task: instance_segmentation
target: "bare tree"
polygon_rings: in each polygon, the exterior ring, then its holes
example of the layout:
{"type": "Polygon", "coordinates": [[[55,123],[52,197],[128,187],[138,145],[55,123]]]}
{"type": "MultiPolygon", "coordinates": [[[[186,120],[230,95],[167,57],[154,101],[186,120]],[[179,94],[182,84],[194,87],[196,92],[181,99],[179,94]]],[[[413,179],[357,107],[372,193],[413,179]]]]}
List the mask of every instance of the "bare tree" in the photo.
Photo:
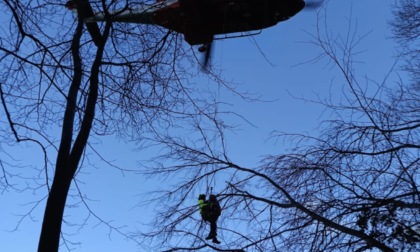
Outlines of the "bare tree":
{"type": "Polygon", "coordinates": [[[331,113],[331,119],[324,121],[320,126],[319,136],[279,133],[275,135],[293,143],[290,153],[266,157],[258,167],[247,167],[230,158],[225,136],[227,128],[214,115],[207,124],[197,123],[195,128],[202,140],[198,142],[184,137],[159,137],[159,141],[167,146],[166,153],[150,165],[150,175],[157,174],[170,177],[176,172],[183,180],[164,192],[156,192],[154,199],[161,202],[161,211],[153,224],[157,227],[153,234],[142,234],[150,237],[151,243],[166,251],[190,251],[206,249],[217,251],[357,251],[377,250],[386,251],[414,251],[420,249],[420,193],[419,189],[420,159],[420,93],[403,80],[396,84],[388,83],[389,73],[385,79],[373,86],[368,78],[358,77],[355,57],[358,53],[357,46],[363,37],[358,38],[357,31],[350,31],[344,36],[334,35],[319,24],[318,34],[313,35],[313,43],[323,51],[316,61],[325,60],[339,70],[346,88],[340,102],[317,100],[331,113]],[[216,192],[223,206],[220,227],[224,246],[215,246],[204,239],[205,228],[198,213],[197,198],[200,188],[211,188],[211,181],[218,181],[224,185],[216,192]],[[214,132],[203,131],[209,124],[213,124],[214,132]]]}
{"type": "Polygon", "coordinates": [[[420,4],[418,1],[410,0],[403,0],[397,1],[394,7],[394,18],[390,22],[395,39],[400,43],[400,53],[402,57],[406,60],[405,70],[412,74],[413,79],[415,83],[415,87],[419,85],[420,74],[419,71],[420,65],[419,50],[418,46],[419,42],[420,26],[420,4]]]}
{"type": "MultiPolygon", "coordinates": [[[[47,200],[38,251],[58,251],[60,243],[70,246],[62,227],[64,214],[70,189],[74,188],[82,202],[86,204],[78,189],[76,177],[78,170],[83,169],[86,152],[95,153],[94,147],[88,144],[90,137],[114,134],[127,140],[141,141],[151,134],[157,134],[181,127],[189,120],[214,113],[214,104],[205,91],[187,81],[190,76],[184,69],[188,67],[197,69],[188,47],[184,47],[178,35],[157,27],[122,24],[114,24],[108,21],[100,25],[100,39],[95,46],[83,23],[86,0],[75,1],[79,8],[75,16],[65,10],[63,1],[26,1],[2,0],[0,6],[4,21],[0,33],[0,59],[1,65],[0,84],[2,112],[6,116],[1,119],[1,138],[10,143],[35,143],[44,153],[44,165],[38,169],[35,185],[24,188],[37,191],[44,190],[47,200]],[[60,130],[60,138],[55,137],[60,130]]],[[[103,12],[107,18],[116,10],[128,8],[140,4],[150,4],[150,1],[101,1],[91,1],[94,10],[103,12]]],[[[2,174],[1,187],[10,187],[15,167],[0,160],[2,174]]],[[[106,223],[111,229],[120,230],[106,223]]]]}

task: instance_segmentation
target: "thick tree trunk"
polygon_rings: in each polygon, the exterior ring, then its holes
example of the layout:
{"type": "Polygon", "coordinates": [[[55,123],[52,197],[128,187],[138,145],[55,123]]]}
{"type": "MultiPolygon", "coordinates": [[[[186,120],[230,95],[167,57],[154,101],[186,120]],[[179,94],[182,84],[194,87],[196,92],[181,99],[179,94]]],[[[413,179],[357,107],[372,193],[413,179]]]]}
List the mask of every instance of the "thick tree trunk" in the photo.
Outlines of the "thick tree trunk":
{"type": "Polygon", "coordinates": [[[71,160],[71,153],[73,138],[74,119],[75,115],[78,92],[82,81],[82,68],[81,59],[79,54],[80,40],[83,29],[83,22],[79,22],[71,46],[74,68],[74,75],[68,92],[66,108],[63,120],[63,125],[60,144],[57,155],[55,171],[53,182],[49,194],[46,205],[38,248],[38,252],[57,252],[59,248],[62,221],[68,192],[74,175],[77,169],[78,163],[71,160]]]}
{"type": "MultiPolygon", "coordinates": [[[[82,80],[83,73],[80,55],[79,56],[80,40],[83,28],[83,21],[79,21],[72,44],[72,53],[74,61],[74,74],[67,99],[67,105],[63,120],[63,126],[61,140],[57,158],[56,168],[53,183],[48,198],[43,221],[42,229],[38,246],[38,252],[57,252],[59,248],[62,222],[68,193],[74,176],[77,170],[91,131],[95,114],[96,103],[98,98],[99,74],[105,44],[104,41],[100,41],[95,59],[91,68],[89,84],[90,83],[89,92],[85,109],[79,132],[73,143],[73,130],[76,107],[77,97],[82,80]]],[[[107,23],[104,30],[104,37],[107,38],[111,27],[111,23],[107,23]]]]}
{"type": "Polygon", "coordinates": [[[57,171],[54,177],[54,180],[48,198],[44,215],[42,230],[38,247],[39,252],[58,252],[61,230],[62,220],[64,212],[68,191],[69,191],[72,179],[73,176],[68,172],[58,172],[58,171],[62,171],[69,167],[57,167],[57,171]]]}

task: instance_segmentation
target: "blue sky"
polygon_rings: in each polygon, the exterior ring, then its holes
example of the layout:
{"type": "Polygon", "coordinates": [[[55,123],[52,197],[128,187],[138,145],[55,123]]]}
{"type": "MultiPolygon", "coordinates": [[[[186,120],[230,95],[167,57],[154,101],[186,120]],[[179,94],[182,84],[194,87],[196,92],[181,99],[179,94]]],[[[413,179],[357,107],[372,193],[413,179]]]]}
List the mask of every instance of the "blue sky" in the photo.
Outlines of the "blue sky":
{"type": "MultiPolygon", "coordinates": [[[[228,142],[232,157],[236,162],[249,166],[256,165],[263,155],[278,153],[286,150],[282,142],[276,142],[268,137],[275,130],[291,133],[316,132],[316,127],[322,118],[322,107],[294,98],[290,95],[310,99],[318,96],[326,98],[333,94],[338,100],[341,95],[342,83],[339,73],[324,61],[313,64],[301,64],[315,58],[321,50],[307,42],[311,39],[308,33],[314,33],[316,29],[317,15],[315,11],[303,11],[291,19],[266,30],[254,37],[216,41],[212,63],[221,70],[223,77],[238,84],[238,89],[249,92],[260,98],[261,102],[248,102],[221,91],[219,100],[230,104],[229,108],[245,117],[252,125],[245,122],[227,118],[238,124],[237,131],[228,135],[228,142]]],[[[391,5],[393,0],[369,0],[365,1],[349,0],[334,0],[328,2],[327,13],[328,28],[335,34],[346,34],[350,19],[359,36],[367,34],[358,47],[363,53],[358,56],[359,62],[357,72],[360,77],[367,75],[372,79],[381,81],[394,63],[394,42],[389,38],[391,34],[387,23],[391,16],[391,5]]],[[[118,171],[105,165],[98,160],[91,160],[100,169],[94,168],[84,171],[80,176],[84,193],[92,200],[88,203],[102,218],[117,226],[127,226],[126,230],[143,229],[142,223],[148,223],[153,213],[153,206],[145,207],[137,207],[143,193],[166,186],[160,181],[151,181],[140,177],[124,176],[118,171]]],[[[43,205],[37,206],[30,217],[23,218],[16,231],[17,223],[21,218],[43,194],[28,192],[19,193],[11,191],[0,194],[1,207],[0,212],[0,251],[36,251],[38,239],[42,221],[43,205]]],[[[75,234],[70,240],[82,244],[74,246],[75,251],[85,252],[92,251],[143,251],[143,249],[115,232],[109,233],[108,228],[91,217],[85,227],[75,234]]],[[[138,161],[145,158],[149,153],[136,152],[134,147],[112,137],[104,138],[100,148],[104,156],[123,167],[136,167],[138,161]]],[[[40,162],[39,153],[31,150],[29,155],[26,145],[12,151],[19,156],[14,158],[25,165],[39,168],[40,162]]],[[[86,211],[75,209],[68,218],[81,222],[86,217],[86,211]]],[[[201,83],[211,83],[206,77],[195,80],[201,83]]],[[[25,173],[27,177],[33,176],[25,173]]]]}

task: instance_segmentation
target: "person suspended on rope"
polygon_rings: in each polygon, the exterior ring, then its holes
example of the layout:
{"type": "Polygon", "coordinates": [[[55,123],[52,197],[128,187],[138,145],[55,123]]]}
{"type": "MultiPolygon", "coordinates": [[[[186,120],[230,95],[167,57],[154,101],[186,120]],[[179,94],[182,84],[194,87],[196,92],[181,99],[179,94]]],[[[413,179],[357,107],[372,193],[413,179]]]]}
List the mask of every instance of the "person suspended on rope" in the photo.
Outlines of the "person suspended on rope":
{"type": "Polygon", "coordinates": [[[211,240],[215,243],[220,244],[220,241],[218,241],[217,236],[217,221],[219,217],[221,214],[221,208],[219,203],[215,195],[211,194],[208,200],[206,200],[206,196],[204,194],[200,194],[198,200],[198,204],[200,211],[200,216],[201,214],[203,220],[210,223],[210,230],[209,235],[204,239],[208,240],[213,239],[211,240]]]}

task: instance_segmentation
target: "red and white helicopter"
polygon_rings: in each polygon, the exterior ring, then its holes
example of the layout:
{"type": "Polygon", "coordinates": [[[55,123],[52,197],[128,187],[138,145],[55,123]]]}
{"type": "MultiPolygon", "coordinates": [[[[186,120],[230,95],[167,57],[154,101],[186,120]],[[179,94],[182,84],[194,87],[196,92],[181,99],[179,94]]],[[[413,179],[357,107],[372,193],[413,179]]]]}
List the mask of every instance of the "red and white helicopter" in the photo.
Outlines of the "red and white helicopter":
{"type": "MultiPolygon", "coordinates": [[[[240,34],[232,37],[237,37],[249,35],[253,35],[264,29],[275,25],[279,22],[285,21],[297,14],[305,7],[305,1],[301,0],[157,0],[155,4],[144,5],[134,9],[129,9],[118,11],[107,16],[103,13],[94,13],[88,0],[71,0],[66,3],[66,7],[70,9],[77,9],[79,16],[83,17],[94,42],[98,45],[101,40],[101,34],[96,22],[101,22],[108,19],[114,22],[121,22],[157,25],[182,34],[184,35],[185,41],[191,45],[200,45],[199,52],[206,52],[204,64],[206,66],[210,53],[211,45],[214,39],[227,38],[229,34],[240,34]]],[[[314,1],[306,3],[306,7],[312,8],[320,6],[320,1],[314,1]]]]}

